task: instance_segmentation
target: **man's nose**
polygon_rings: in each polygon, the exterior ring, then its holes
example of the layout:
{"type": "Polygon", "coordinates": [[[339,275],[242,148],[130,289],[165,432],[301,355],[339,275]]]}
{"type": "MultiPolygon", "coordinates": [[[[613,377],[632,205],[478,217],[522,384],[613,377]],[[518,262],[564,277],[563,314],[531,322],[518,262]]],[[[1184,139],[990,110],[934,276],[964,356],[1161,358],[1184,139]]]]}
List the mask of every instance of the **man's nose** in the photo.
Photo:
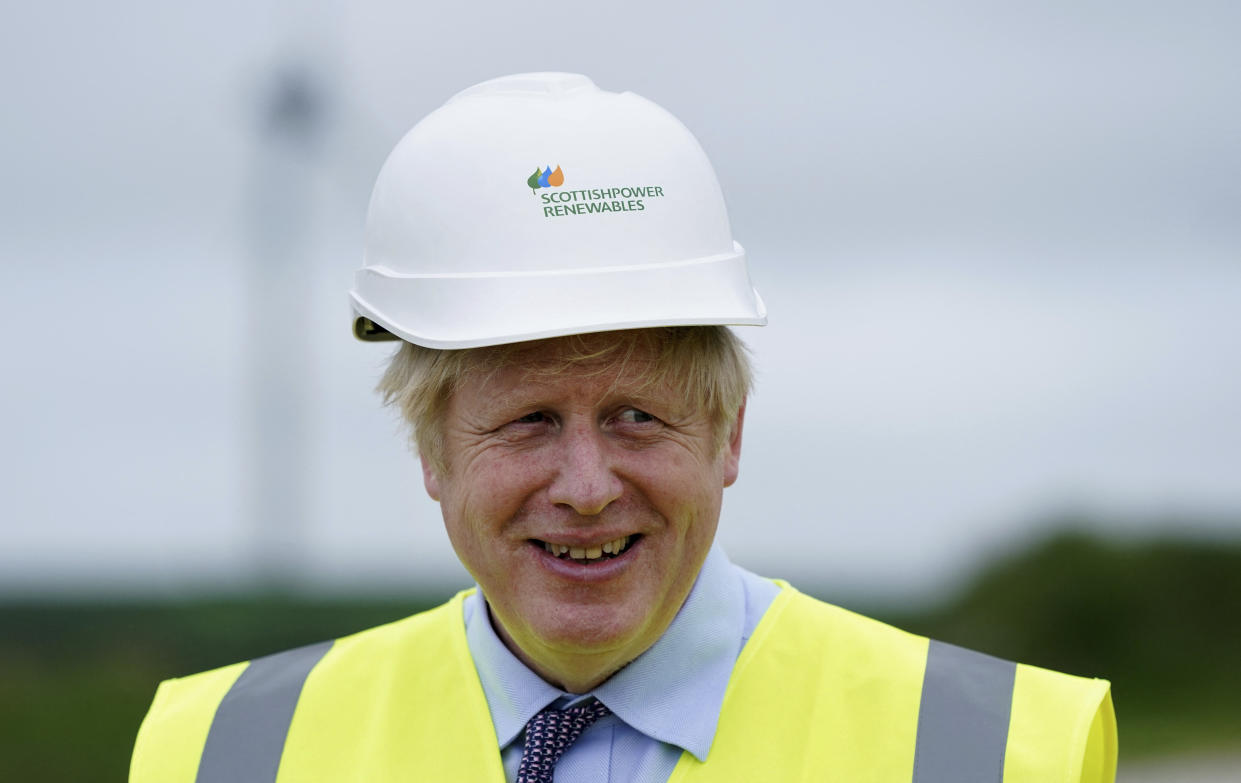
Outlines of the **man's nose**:
{"type": "Polygon", "coordinates": [[[549,489],[549,498],[554,504],[569,506],[581,515],[589,516],[598,514],[624,492],[622,482],[615,472],[605,435],[592,426],[579,426],[565,429],[561,436],[561,452],[557,474],[549,489]]]}

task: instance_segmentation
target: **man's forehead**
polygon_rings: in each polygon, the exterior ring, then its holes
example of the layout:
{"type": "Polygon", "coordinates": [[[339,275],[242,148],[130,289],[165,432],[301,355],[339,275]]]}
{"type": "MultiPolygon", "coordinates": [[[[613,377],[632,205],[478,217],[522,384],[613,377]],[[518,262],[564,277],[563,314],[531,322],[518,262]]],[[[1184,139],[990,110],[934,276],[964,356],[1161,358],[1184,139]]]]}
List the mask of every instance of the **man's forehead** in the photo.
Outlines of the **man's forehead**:
{"type": "Polygon", "coordinates": [[[669,382],[676,375],[675,368],[660,366],[656,347],[648,340],[636,339],[634,335],[603,333],[591,335],[577,335],[506,346],[503,350],[484,357],[459,380],[458,392],[468,396],[502,393],[515,398],[535,397],[569,391],[589,391],[603,398],[615,394],[631,396],[661,396],[673,390],[669,382]]]}

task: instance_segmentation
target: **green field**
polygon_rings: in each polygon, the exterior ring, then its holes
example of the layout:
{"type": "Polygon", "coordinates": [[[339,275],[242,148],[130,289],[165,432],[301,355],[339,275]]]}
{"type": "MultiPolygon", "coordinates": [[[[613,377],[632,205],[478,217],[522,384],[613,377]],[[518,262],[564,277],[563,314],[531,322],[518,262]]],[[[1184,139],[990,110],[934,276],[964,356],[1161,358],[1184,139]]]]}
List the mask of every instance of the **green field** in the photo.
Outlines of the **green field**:
{"type": "MultiPolygon", "coordinates": [[[[1077,535],[1063,535],[991,565],[958,596],[929,611],[913,612],[890,606],[849,606],[911,630],[1004,657],[1075,673],[1111,678],[1120,726],[1122,758],[1241,747],[1241,548],[1241,544],[1166,540],[1123,545],[1077,535]]],[[[134,736],[159,680],[197,671],[344,634],[401,617],[444,600],[447,593],[396,600],[316,600],[270,597],[152,604],[36,603],[0,605],[0,781],[123,781],[134,736]]]]}

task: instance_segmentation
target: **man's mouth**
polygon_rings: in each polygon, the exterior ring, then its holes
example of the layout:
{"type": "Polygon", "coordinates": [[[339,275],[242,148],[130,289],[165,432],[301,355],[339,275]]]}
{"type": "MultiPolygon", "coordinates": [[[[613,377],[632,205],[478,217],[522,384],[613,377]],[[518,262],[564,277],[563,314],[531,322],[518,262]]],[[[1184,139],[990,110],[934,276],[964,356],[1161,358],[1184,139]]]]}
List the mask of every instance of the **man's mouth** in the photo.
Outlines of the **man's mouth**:
{"type": "Polygon", "coordinates": [[[570,560],[582,564],[587,564],[600,562],[620,556],[641,536],[637,535],[627,535],[613,540],[586,547],[571,546],[532,539],[532,543],[540,546],[548,553],[562,560],[570,560]]]}

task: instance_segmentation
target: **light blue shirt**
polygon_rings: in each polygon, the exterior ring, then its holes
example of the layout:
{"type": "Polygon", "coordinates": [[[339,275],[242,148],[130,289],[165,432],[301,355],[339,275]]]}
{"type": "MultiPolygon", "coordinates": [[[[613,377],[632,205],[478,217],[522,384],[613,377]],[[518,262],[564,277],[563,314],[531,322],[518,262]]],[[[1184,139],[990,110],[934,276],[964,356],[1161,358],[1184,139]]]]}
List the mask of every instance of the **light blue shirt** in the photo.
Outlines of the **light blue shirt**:
{"type": "Polygon", "coordinates": [[[732,564],[717,544],[710,551],[688,598],[664,634],[644,653],[588,694],[569,694],[541,679],[506,648],[493,629],[480,590],[463,602],[467,639],[491,714],[507,780],[515,781],[522,751],[525,724],[548,704],[561,708],[597,698],[613,712],[592,725],[563,756],[555,768],[556,783],[615,781],[650,783],[665,782],[685,750],[704,761],[715,734],[725,690],[739,653],[780,588],[775,584],[732,564]]]}

